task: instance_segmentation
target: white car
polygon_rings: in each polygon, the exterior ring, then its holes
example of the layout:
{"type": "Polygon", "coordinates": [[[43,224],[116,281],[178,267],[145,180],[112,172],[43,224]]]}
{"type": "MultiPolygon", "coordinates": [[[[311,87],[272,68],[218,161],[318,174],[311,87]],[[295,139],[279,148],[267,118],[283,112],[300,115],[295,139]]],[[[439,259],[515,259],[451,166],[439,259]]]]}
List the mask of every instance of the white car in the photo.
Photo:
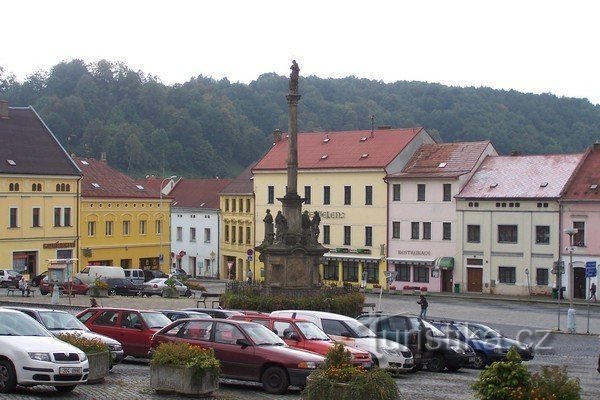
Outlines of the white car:
{"type": "Polygon", "coordinates": [[[89,370],[89,364],[86,356],[81,350],[54,337],[51,333],[30,317],[19,311],[7,309],[0,309],[0,393],[7,393],[13,391],[17,384],[23,386],[29,386],[42,385],[53,386],[60,392],[71,392],[78,384],[87,382],[89,370]]]}
{"type": "Polygon", "coordinates": [[[377,338],[376,334],[355,319],[342,315],[320,311],[302,310],[280,310],[271,312],[271,316],[294,318],[303,319],[313,322],[334,340],[339,342],[359,348],[370,353],[376,365],[392,372],[407,372],[412,370],[413,366],[413,355],[409,348],[403,345],[387,339],[377,338]]]}
{"type": "Polygon", "coordinates": [[[157,295],[162,296],[164,291],[168,288],[167,283],[168,279],[173,279],[175,289],[176,289],[180,296],[190,297],[192,293],[188,287],[178,280],[173,278],[155,278],[143,284],[142,293],[147,296],[157,295]]]}

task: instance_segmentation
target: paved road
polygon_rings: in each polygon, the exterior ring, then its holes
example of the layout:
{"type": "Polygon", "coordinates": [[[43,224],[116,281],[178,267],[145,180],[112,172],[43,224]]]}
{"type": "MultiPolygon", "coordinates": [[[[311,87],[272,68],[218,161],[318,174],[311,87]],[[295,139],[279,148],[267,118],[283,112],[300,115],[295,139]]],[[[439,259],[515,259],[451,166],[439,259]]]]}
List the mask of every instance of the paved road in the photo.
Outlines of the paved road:
{"type": "MultiPolygon", "coordinates": [[[[595,369],[600,346],[600,307],[591,307],[590,330],[593,334],[582,334],[546,333],[557,327],[557,307],[554,303],[491,300],[483,298],[457,298],[431,295],[429,299],[429,317],[436,319],[459,320],[473,320],[493,325],[509,336],[519,335],[524,340],[534,343],[538,347],[535,359],[528,363],[532,370],[539,370],[542,365],[567,365],[569,375],[580,379],[583,390],[583,399],[600,399],[600,388],[597,383],[599,376],[595,369]]],[[[8,400],[18,399],[22,400],[54,398],[85,399],[180,399],[176,396],[155,395],[149,385],[149,368],[146,360],[128,360],[115,367],[104,383],[93,385],[82,385],[69,395],[59,395],[52,388],[40,387],[29,389],[20,389],[17,393],[1,397],[8,400]]],[[[434,374],[425,371],[415,374],[403,375],[396,380],[404,398],[469,400],[475,398],[467,387],[479,376],[479,371],[465,369],[455,373],[434,374]]],[[[284,396],[267,395],[258,385],[222,380],[216,399],[260,399],[299,398],[300,390],[291,390],[284,396]]],[[[104,306],[126,306],[134,308],[180,308],[196,306],[194,299],[129,298],[115,297],[101,300],[104,306]]],[[[382,298],[381,307],[384,311],[397,312],[418,312],[415,296],[396,295],[382,298]]],[[[50,306],[50,297],[20,298],[4,297],[0,290],[0,305],[6,305],[5,300],[50,306]]],[[[585,306],[578,306],[577,329],[586,332],[585,306]]],[[[70,301],[79,308],[89,305],[89,298],[80,295],[70,301]]],[[[563,307],[561,318],[562,329],[566,329],[566,307],[563,307]]],[[[211,283],[209,290],[214,291],[222,290],[222,283],[211,283]]],[[[61,298],[59,307],[69,309],[68,298],[61,298]]],[[[368,301],[378,303],[379,299],[374,295],[369,295],[368,301]]]]}

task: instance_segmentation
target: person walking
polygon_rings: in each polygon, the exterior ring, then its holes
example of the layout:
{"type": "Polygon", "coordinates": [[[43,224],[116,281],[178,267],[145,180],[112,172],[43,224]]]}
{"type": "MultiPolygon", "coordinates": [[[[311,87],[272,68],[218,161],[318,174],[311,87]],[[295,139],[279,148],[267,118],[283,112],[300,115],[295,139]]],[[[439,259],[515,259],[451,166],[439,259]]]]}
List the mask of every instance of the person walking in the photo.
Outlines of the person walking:
{"type": "Polygon", "coordinates": [[[421,313],[420,311],[419,317],[423,319],[424,321],[426,318],[426,317],[428,306],[428,302],[425,296],[424,295],[420,295],[420,300],[416,302],[418,303],[416,304],[420,304],[421,308],[421,313]]]}
{"type": "Polygon", "coordinates": [[[594,283],[592,283],[590,289],[590,294],[589,299],[591,300],[593,298],[595,303],[597,301],[596,294],[596,284],[594,283]]]}
{"type": "Polygon", "coordinates": [[[249,267],[248,269],[247,276],[247,280],[248,284],[251,284],[253,280],[253,273],[251,269],[249,267]]]}

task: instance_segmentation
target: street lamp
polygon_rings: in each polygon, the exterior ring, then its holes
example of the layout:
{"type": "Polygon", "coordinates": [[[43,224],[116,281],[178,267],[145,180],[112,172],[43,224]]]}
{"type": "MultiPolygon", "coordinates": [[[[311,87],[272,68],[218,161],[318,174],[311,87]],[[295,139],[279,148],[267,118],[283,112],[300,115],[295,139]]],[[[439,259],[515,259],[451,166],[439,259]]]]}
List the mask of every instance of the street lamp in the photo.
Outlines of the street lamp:
{"type": "MultiPolygon", "coordinates": [[[[161,229],[159,235],[159,270],[162,270],[162,264],[164,260],[164,258],[162,250],[162,241],[163,231],[164,227],[162,223],[163,219],[163,215],[161,211],[160,217],[161,225],[161,229]]],[[[163,179],[160,184],[159,191],[159,207],[162,208],[163,189],[163,185],[165,181],[174,179],[178,176],[174,175],[163,179]]]]}
{"type": "MultiPolygon", "coordinates": [[[[569,255],[569,287],[570,299],[569,308],[567,316],[567,328],[569,332],[575,332],[576,329],[575,312],[573,301],[574,295],[574,284],[573,257],[573,235],[578,234],[578,229],[574,228],[566,228],[564,231],[565,234],[569,235],[569,249],[568,247],[569,255]]],[[[560,287],[559,289],[559,296],[560,294],[560,287]]]]}

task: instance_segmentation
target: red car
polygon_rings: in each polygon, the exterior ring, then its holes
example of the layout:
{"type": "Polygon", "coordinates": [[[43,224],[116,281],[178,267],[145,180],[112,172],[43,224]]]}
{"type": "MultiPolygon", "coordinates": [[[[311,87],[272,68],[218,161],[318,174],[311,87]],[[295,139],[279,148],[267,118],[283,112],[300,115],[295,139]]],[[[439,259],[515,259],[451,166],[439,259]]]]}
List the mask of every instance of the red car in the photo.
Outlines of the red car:
{"type": "Polygon", "coordinates": [[[152,348],[158,347],[161,343],[172,342],[184,342],[206,348],[213,348],[221,364],[221,377],[226,378],[241,380],[262,382],[264,390],[270,393],[279,394],[285,393],[289,385],[302,388],[306,386],[306,378],[316,367],[324,362],[324,357],[315,353],[301,350],[290,347],[271,331],[263,326],[255,323],[240,321],[217,319],[205,319],[194,318],[177,320],[165,327],[155,334],[152,340],[152,348]]]}
{"type": "Polygon", "coordinates": [[[78,319],[82,322],[92,331],[107,336],[120,342],[122,345],[125,356],[143,357],[144,358],[148,357],[152,336],[160,329],[167,325],[172,321],[159,311],[110,308],[101,308],[89,308],[76,315],[78,319]]]}
{"type": "MultiPolygon", "coordinates": [[[[292,347],[311,351],[325,356],[330,349],[335,346],[335,342],[313,322],[297,319],[281,317],[272,317],[268,315],[234,315],[228,319],[241,320],[258,323],[268,328],[276,334],[287,344],[292,347]]],[[[351,352],[353,364],[361,365],[365,368],[370,368],[374,365],[370,353],[351,346],[345,348],[351,352]]]]}
{"type": "MultiPolygon", "coordinates": [[[[61,292],[66,289],[70,287],[74,294],[83,295],[87,295],[89,290],[89,284],[82,282],[79,278],[74,277],[72,283],[63,283],[59,284],[59,289],[61,292]]],[[[39,284],[39,290],[42,295],[52,294],[53,286],[48,283],[48,278],[44,277],[39,284]]]]}

